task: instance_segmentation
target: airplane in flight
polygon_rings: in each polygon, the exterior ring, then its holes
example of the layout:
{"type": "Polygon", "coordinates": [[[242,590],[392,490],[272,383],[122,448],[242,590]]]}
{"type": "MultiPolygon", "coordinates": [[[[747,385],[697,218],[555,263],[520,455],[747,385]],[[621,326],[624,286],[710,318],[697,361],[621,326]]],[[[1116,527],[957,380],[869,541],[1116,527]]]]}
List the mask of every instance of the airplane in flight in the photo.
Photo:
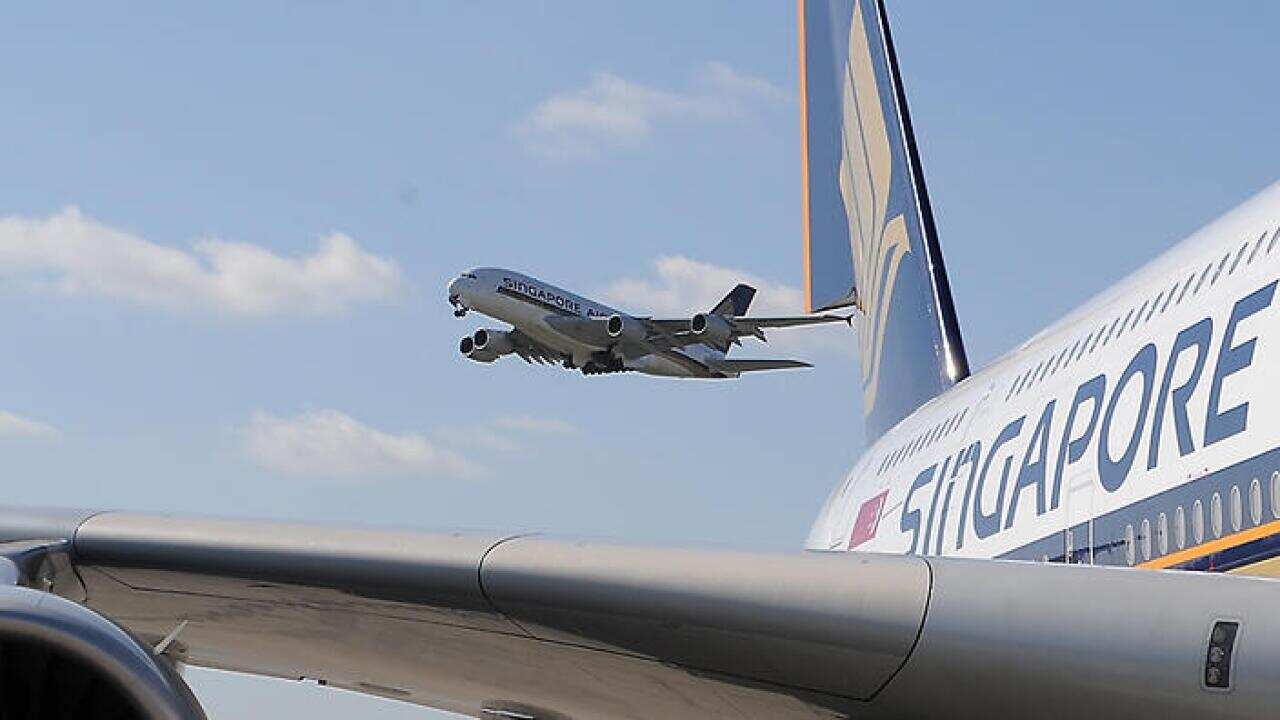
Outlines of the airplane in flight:
{"type": "Polygon", "coordinates": [[[856,308],[862,359],[859,383],[870,445],[822,506],[803,551],[778,553],[673,548],[520,533],[401,532],[92,510],[0,508],[0,705],[17,716],[88,717],[198,718],[204,715],[174,667],[190,664],[322,683],[486,719],[781,718],[785,720],[941,718],[1266,718],[1280,712],[1280,316],[1280,184],[1272,185],[981,370],[968,366],[882,0],[800,0],[804,258],[810,308],[856,308]]]}
{"type": "Polygon", "coordinates": [[[558,363],[587,375],[632,371],[661,376],[710,379],[735,378],[746,372],[812,367],[799,360],[727,358],[728,351],[745,336],[765,340],[764,329],[850,321],[851,317],[827,314],[792,317],[758,318],[745,316],[757,291],[748,285],[739,284],[711,309],[682,319],[656,319],[624,313],[514,271],[497,268],[477,268],[462,273],[448,284],[448,299],[457,317],[464,317],[471,309],[514,326],[511,330],[481,328],[460,341],[459,350],[467,359],[488,364],[505,355],[516,355],[527,362],[558,363]]]}

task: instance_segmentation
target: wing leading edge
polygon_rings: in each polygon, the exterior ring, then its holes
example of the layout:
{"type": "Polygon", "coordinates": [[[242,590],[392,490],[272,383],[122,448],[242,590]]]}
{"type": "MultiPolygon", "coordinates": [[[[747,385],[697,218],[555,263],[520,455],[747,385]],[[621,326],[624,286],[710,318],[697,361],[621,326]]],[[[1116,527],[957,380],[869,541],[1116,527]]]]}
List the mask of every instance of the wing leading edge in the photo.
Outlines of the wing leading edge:
{"type": "Polygon", "coordinates": [[[1033,564],[842,553],[773,554],[655,548],[529,536],[348,530],[299,525],[115,513],[41,514],[0,508],[0,541],[61,538],[71,564],[51,579],[52,591],[86,605],[152,643],[181,628],[168,647],[171,657],[192,664],[281,677],[318,679],[346,688],[482,717],[513,712],[539,718],[680,718],[989,717],[1000,714],[1046,717],[1257,717],[1280,701],[1280,619],[1275,612],[1280,586],[1260,579],[1033,564]],[[1242,641],[1229,695],[1201,690],[1200,675],[1209,629],[1222,617],[1239,622],[1242,641]]]}

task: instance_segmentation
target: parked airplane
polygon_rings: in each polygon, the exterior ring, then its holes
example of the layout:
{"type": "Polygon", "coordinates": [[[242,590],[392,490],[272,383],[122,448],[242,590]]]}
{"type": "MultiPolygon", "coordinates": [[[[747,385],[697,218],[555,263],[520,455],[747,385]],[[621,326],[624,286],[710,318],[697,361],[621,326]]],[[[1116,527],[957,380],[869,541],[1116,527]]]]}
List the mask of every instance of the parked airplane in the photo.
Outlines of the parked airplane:
{"type": "MultiPolygon", "coordinates": [[[[802,554],[686,550],[531,536],[357,530],[112,512],[0,510],[0,647],[0,705],[20,716],[102,717],[121,706],[146,719],[203,717],[172,664],[185,663],[320,682],[483,718],[1149,718],[1265,718],[1280,710],[1280,536],[1280,305],[1280,185],[1272,186],[980,372],[968,370],[882,4],[876,0],[800,1],[806,283],[812,308],[857,307],[863,356],[862,395],[872,446],[828,499],[802,554]]],[[[709,454],[755,450],[712,441],[709,454]]]]}
{"type": "Polygon", "coordinates": [[[791,360],[726,358],[729,350],[746,336],[765,340],[764,329],[851,321],[848,316],[828,315],[770,318],[745,316],[756,290],[740,283],[713,308],[684,319],[656,319],[629,315],[519,273],[498,268],[481,268],[464,272],[448,284],[448,299],[459,318],[472,309],[515,326],[510,330],[482,328],[460,341],[459,351],[470,360],[488,363],[511,353],[529,362],[558,362],[568,369],[578,368],[585,375],[631,371],[664,376],[702,378],[734,378],[745,372],[810,367],[806,362],[791,360]]]}

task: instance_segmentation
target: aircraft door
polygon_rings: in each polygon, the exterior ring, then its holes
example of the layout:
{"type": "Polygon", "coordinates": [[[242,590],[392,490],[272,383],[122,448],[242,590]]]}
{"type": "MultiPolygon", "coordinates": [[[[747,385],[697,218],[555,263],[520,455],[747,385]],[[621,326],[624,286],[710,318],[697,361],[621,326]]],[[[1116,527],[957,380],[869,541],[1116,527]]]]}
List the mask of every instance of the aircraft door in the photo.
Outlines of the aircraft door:
{"type": "Polygon", "coordinates": [[[1092,477],[1086,473],[1079,473],[1067,479],[1065,491],[1065,517],[1063,562],[1081,564],[1093,564],[1094,539],[1093,534],[1093,495],[1094,485],[1092,477]]]}

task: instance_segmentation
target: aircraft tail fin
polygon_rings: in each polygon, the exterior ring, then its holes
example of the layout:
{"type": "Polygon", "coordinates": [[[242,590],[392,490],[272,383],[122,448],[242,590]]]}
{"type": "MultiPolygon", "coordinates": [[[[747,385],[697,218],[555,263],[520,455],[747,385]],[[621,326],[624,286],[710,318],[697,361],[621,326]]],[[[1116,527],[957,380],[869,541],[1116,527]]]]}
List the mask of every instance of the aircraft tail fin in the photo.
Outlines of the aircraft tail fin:
{"type": "Polygon", "coordinates": [[[935,228],[882,0],[798,0],[801,63],[802,177],[805,298],[809,312],[847,306],[857,307],[862,371],[861,381],[867,436],[873,440],[930,399],[969,375],[969,370],[935,228]]]}
{"type": "Polygon", "coordinates": [[[711,310],[710,314],[726,316],[745,316],[756,293],[756,289],[746,284],[738,284],[711,310]]]}

